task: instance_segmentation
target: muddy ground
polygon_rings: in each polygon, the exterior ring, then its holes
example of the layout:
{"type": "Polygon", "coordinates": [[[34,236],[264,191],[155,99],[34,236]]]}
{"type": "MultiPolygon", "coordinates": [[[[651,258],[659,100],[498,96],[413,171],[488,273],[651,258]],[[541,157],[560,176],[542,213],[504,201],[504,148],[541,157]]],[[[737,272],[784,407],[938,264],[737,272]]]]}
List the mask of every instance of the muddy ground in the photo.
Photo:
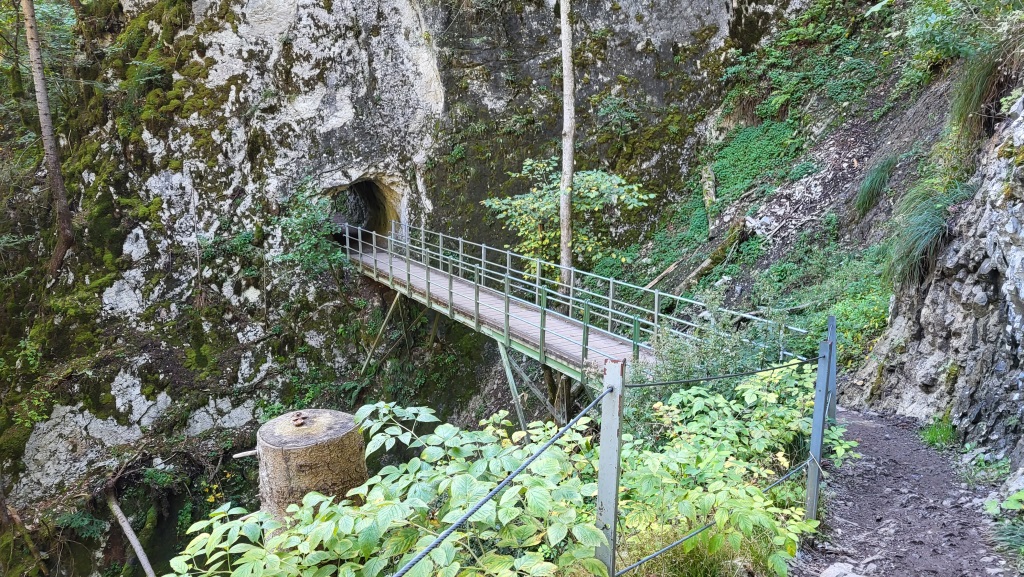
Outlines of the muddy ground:
{"type": "Polygon", "coordinates": [[[862,458],[845,462],[841,468],[829,470],[824,498],[826,510],[822,539],[806,545],[792,566],[791,574],[797,577],[875,577],[983,577],[992,575],[1010,577],[1019,574],[993,547],[989,535],[992,523],[981,509],[992,488],[988,487],[969,488],[954,468],[952,456],[927,447],[919,438],[917,422],[867,413],[843,411],[838,419],[848,427],[848,437],[859,441],[862,458]]]}

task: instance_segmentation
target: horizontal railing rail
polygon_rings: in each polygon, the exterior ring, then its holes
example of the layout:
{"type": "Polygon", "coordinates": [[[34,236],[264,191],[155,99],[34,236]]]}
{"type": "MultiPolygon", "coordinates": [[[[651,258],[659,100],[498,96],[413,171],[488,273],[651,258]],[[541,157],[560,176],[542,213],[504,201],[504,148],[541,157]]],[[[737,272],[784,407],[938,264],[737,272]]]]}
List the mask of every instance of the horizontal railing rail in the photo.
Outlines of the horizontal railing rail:
{"type": "MultiPolygon", "coordinates": [[[[499,294],[506,310],[514,304],[545,309],[544,317],[558,318],[582,325],[587,335],[603,335],[630,343],[634,357],[652,355],[658,340],[669,336],[691,341],[701,341],[713,335],[727,335],[713,323],[700,320],[701,315],[724,314],[731,320],[743,319],[763,328],[763,335],[772,335],[777,344],[742,337],[742,342],[766,351],[777,345],[780,360],[788,357],[804,359],[788,350],[785,343],[788,336],[806,334],[806,330],[728,308],[713,308],[702,302],[571,268],[567,270],[557,264],[392,220],[388,236],[357,227],[347,227],[346,247],[350,254],[373,257],[373,270],[366,271],[377,280],[385,278],[393,285],[398,282],[411,291],[414,280],[423,285],[424,299],[429,303],[435,298],[447,298],[450,314],[459,315],[455,297],[470,298],[457,285],[456,280],[472,283],[474,300],[480,297],[475,292],[486,288],[499,294]],[[405,278],[395,278],[395,261],[406,270],[405,278]],[[402,263],[415,263],[423,267],[423,274],[411,273],[411,267],[402,263]],[[442,272],[442,279],[430,279],[431,270],[442,272]],[[566,272],[569,283],[561,281],[562,271],[566,272]],[[378,256],[386,254],[386,269],[378,256]],[[438,280],[453,286],[437,286],[438,280]]],[[[516,332],[509,322],[536,328],[581,347],[580,362],[585,362],[588,355],[586,339],[545,326],[543,322],[502,310],[483,302],[477,305],[485,311],[499,312],[505,321],[500,328],[502,334],[516,332]]],[[[590,347],[590,352],[609,358],[599,347],[590,347]]],[[[474,311],[474,326],[478,326],[479,313],[474,311]]]]}

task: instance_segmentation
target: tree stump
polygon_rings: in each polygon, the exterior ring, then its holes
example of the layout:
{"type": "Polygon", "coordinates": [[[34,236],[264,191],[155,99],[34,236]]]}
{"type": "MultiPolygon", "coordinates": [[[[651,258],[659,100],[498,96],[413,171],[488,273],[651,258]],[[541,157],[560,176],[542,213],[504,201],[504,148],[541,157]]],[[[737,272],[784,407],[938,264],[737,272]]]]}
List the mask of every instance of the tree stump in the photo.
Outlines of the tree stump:
{"type": "Polygon", "coordinates": [[[257,433],[257,452],[259,463],[259,490],[262,509],[282,521],[289,504],[299,504],[307,493],[315,491],[341,500],[350,489],[361,485],[368,479],[362,435],[356,426],[352,415],[334,410],[311,409],[288,413],[265,423],[257,433]]]}

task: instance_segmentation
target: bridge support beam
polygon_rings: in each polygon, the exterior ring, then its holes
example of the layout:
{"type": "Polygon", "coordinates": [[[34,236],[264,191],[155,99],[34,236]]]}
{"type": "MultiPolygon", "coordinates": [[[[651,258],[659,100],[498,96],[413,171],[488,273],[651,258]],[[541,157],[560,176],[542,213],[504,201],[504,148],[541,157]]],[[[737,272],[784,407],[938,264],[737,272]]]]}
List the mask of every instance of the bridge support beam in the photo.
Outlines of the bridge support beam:
{"type": "MultiPolygon", "coordinates": [[[[522,431],[527,432],[527,425],[520,395],[515,380],[511,363],[506,346],[502,343],[498,341],[498,346],[512,395],[514,406],[520,425],[522,431]]],[[[529,442],[529,434],[527,433],[527,442],[529,442]]]]}

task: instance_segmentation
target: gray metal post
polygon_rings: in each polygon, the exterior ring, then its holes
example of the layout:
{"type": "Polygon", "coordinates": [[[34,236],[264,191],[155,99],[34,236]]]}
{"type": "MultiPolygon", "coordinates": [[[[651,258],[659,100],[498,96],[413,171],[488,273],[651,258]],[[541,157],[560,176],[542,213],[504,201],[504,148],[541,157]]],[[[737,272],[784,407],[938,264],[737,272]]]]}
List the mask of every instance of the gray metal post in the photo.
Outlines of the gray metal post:
{"type": "Polygon", "coordinates": [[[543,287],[539,298],[540,316],[539,339],[539,360],[542,365],[546,364],[546,349],[545,345],[546,335],[546,331],[547,287],[543,287]]]}
{"type": "Polygon", "coordinates": [[[809,452],[811,461],[808,465],[807,472],[806,504],[805,515],[806,520],[816,520],[819,500],[820,482],[821,471],[820,466],[822,455],[824,431],[827,410],[826,403],[828,372],[829,372],[827,355],[829,346],[827,342],[821,342],[819,346],[819,354],[812,421],[812,429],[809,452]]]}
{"type": "Polygon", "coordinates": [[[614,298],[614,288],[615,284],[614,279],[609,279],[608,313],[608,332],[614,332],[613,310],[614,298]]]}
{"type": "Polygon", "coordinates": [[[539,305],[540,301],[541,269],[541,261],[538,257],[536,260],[536,268],[535,291],[535,303],[539,305]]]}
{"type": "Polygon", "coordinates": [[[487,262],[487,245],[483,244],[481,248],[481,262],[482,270],[481,279],[480,283],[484,286],[486,286],[487,262]]]}
{"type": "Polygon", "coordinates": [[[458,263],[460,278],[462,278],[462,275],[465,274],[464,265],[464,252],[463,239],[460,237],[458,240],[458,248],[459,252],[458,257],[458,263]]]}
{"type": "MultiPolygon", "coordinates": [[[[426,304],[429,310],[431,306],[430,283],[430,268],[429,257],[425,257],[425,292],[426,304]]],[[[424,240],[424,249],[426,249],[426,245],[424,240]]],[[[423,253],[426,255],[426,252],[423,253]]]]}
{"type": "Polygon", "coordinates": [[[582,344],[581,367],[581,380],[585,386],[586,365],[588,354],[590,319],[590,301],[584,301],[583,309],[582,332],[582,344]]]}
{"type": "Polygon", "coordinates": [[[454,309],[453,286],[453,274],[449,266],[448,285],[448,314],[449,318],[454,318],[454,309]]]}
{"type": "Polygon", "coordinates": [[[660,320],[661,296],[660,290],[656,290],[654,297],[654,304],[653,319],[654,327],[653,327],[655,338],[658,332],[660,320]]]}
{"type": "Polygon", "coordinates": [[[836,320],[834,316],[828,316],[829,368],[829,372],[828,376],[829,380],[828,395],[829,399],[827,413],[827,417],[830,421],[834,421],[836,417],[837,403],[837,362],[838,358],[837,341],[837,331],[836,320]]]}
{"type": "Polygon", "coordinates": [[[504,335],[506,347],[510,344],[510,306],[509,285],[510,283],[508,275],[504,276],[504,335]]]}
{"type": "Polygon", "coordinates": [[[371,235],[373,267],[373,277],[375,281],[379,281],[379,272],[377,262],[377,234],[375,231],[371,231],[371,235]]]}
{"type": "Polygon", "coordinates": [[[411,284],[411,234],[407,231],[404,242],[405,242],[405,257],[406,279],[406,285],[407,295],[411,297],[413,292],[411,284]]]}
{"type": "Polygon", "coordinates": [[[480,330],[480,268],[475,266],[474,275],[474,326],[476,331],[479,332],[480,330]]]}
{"type": "Polygon", "coordinates": [[[612,392],[603,398],[600,438],[598,478],[598,490],[596,510],[596,527],[605,534],[608,543],[597,548],[595,555],[607,568],[609,577],[615,575],[615,560],[619,485],[621,461],[620,456],[621,447],[625,360],[617,361],[605,360],[603,383],[604,389],[611,388],[612,392]]]}

